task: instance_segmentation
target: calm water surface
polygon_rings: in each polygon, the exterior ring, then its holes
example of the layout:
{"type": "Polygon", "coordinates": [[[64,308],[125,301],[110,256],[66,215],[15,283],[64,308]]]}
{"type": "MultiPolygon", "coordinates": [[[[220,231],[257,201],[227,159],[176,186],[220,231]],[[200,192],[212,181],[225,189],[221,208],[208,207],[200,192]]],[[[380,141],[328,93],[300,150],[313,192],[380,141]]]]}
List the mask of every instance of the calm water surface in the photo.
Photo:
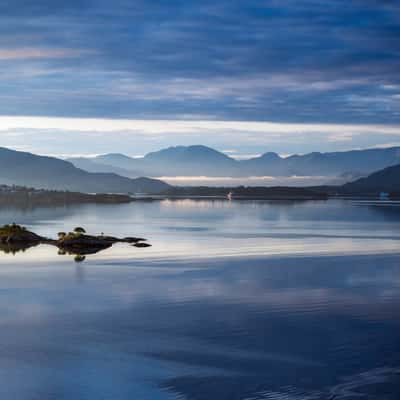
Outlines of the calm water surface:
{"type": "Polygon", "coordinates": [[[81,224],[91,233],[145,236],[154,247],[139,250],[128,245],[119,245],[87,258],[84,263],[75,263],[72,256],[60,256],[53,247],[40,246],[15,255],[0,252],[0,399],[32,400],[69,399],[77,400],[174,399],[212,400],[217,399],[399,399],[400,392],[400,203],[339,201],[292,203],[201,201],[176,201],[144,202],[114,206],[82,206],[60,209],[0,210],[0,224],[16,221],[47,237],[81,224]]]}

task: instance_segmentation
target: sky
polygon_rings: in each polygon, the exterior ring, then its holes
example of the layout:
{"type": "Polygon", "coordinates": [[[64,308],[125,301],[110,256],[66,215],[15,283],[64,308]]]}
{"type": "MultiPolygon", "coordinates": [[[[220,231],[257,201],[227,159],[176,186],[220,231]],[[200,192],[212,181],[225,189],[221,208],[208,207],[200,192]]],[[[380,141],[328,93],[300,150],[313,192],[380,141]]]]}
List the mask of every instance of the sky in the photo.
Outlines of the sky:
{"type": "Polygon", "coordinates": [[[135,156],[172,145],[205,144],[239,158],[271,151],[286,154],[400,145],[400,2],[396,0],[191,0],[34,0],[1,0],[0,8],[0,145],[38,153],[62,156],[91,155],[109,152],[121,152],[135,156]]]}

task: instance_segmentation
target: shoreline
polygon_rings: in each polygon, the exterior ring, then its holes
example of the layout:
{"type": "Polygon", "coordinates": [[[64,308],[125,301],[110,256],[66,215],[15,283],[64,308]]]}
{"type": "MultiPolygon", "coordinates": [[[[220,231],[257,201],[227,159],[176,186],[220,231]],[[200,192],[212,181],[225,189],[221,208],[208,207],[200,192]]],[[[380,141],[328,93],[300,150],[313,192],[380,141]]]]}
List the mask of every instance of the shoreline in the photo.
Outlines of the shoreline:
{"type": "Polygon", "coordinates": [[[51,190],[38,189],[16,186],[10,186],[0,185],[0,207],[16,208],[52,207],[91,204],[125,204],[140,201],[185,200],[252,201],[325,201],[333,199],[344,200],[378,201],[387,202],[400,200],[399,196],[386,194],[383,196],[377,193],[344,193],[334,192],[332,188],[320,187],[304,188],[286,187],[175,187],[173,190],[158,194],[87,193],[51,190]]]}

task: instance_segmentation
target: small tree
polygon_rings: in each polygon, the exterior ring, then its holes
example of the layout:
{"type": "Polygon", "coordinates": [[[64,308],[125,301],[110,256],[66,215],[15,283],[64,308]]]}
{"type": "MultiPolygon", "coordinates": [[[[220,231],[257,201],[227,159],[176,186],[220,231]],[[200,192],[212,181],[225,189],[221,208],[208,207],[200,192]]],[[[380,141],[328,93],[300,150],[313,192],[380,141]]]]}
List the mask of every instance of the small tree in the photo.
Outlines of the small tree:
{"type": "Polygon", "coordinates": [[[58,232],[58,237],[59,239],[63,239],[66,235],[66,232],[58,232]]]}
{"type": "Polygon", "coordinates": [[[74,232],[77,233],[82,234],[86,233],[85,229],[81,227],[76,227],[75,229],[74,227],[74,232]]]}

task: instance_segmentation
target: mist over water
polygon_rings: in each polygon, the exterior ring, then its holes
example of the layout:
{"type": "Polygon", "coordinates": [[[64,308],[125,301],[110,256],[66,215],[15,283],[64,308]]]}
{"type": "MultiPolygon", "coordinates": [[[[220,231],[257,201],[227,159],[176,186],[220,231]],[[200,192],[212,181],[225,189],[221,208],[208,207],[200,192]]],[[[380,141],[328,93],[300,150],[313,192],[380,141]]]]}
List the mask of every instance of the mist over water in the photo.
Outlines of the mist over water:
{"type": "Polygon", "coordinates": [[[400,204],[396,202],[308,202],[222,201],[167,200],[108,206],[90,205],[67,208],[7,209],[0,210],[0,223],[16,221],[47,237],[79,225],[91,233],[145,236],[154,247],[138,249],[122,244],[89,257],[82,263],[74,263],[73,257],[59,256],[50,246],[39,246],[16,255],[0,253],[0,352],[1,398],[24,399],[199,399],[396,399],[400,389],[400,344],[398,340],[400,301],[400,204]]]}
{"type": "Polygon", "coordinates": [[[322,185],[329,184],[343,184],[347,182],[344,178],[329,176],[294,176],[286,177],[264,176],[232,177],[187,176],[161,176],[156,178],[173,185],[182,186],[234,186],[292,186],[301,187],[322,185]]]}

